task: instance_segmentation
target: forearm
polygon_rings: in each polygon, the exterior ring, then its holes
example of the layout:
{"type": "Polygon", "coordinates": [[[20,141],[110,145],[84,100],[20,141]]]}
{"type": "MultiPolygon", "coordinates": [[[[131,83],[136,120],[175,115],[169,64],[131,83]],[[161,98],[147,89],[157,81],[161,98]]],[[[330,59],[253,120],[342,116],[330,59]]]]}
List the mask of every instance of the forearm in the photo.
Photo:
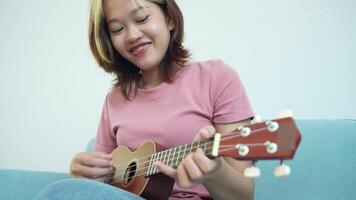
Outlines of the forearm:
{"type": "Polygon", "coordinates": [[[215,200],[226,199],[242,200],[249,199],[249,200],[254,198],[254,183],[253,179],[246,178],[242,174],[231,167],[225,160],[226,159],[221,158],[222,163],[220,168],[214,173],[214,175],[206,179],[204,185],[215,200]]]}

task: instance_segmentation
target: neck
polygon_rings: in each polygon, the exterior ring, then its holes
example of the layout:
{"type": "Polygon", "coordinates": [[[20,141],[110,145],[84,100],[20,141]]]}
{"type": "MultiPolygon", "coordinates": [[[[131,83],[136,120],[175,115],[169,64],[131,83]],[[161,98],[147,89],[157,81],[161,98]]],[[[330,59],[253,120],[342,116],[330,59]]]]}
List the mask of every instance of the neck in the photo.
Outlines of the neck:
{"type": "Polygon", "coordinates": [[[152,88],[157,86],[163,82],[163,81],[160,75],[158,70],[154,70],[156,71],[146,71],[142,73],[141,79],[139,83],[139,88],[144,89],[144,90],[152,88]]]}
{"type": "Polygon", "coordinates": [[[146,176],[150,176],[159,172],[157,170],[153,165],[154,161],[159,161],[173,168],[177,168],[177,167],[186,156],[192,152],[194,152],[199,148],[201,148],[208,157],[211,157],[212,151],[212,139],[205,139],[207,140],[198,141],[188,144],[183,145],[163,151],[153,154],[150,157],[149,166],[147,167],[146,176]]]}

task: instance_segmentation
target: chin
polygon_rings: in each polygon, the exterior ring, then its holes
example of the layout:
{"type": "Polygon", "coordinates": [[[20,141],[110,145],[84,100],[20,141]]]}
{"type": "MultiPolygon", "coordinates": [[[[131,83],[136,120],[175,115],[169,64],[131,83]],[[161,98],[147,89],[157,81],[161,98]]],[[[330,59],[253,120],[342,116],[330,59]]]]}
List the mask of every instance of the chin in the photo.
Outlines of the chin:
{"type": "Polygon", "coordinates": [[[135,65],[137,66],[143,71],[151,71],[157,69],[159,65],[159,62],[140,62],[135,65]]]}

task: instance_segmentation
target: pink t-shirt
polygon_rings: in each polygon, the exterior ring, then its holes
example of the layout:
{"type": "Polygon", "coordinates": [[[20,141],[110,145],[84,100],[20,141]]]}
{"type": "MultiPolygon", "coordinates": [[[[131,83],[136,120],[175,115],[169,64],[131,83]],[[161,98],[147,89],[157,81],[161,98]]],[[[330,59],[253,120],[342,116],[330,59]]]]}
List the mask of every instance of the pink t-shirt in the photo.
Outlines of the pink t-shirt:
{"type": "MultiPolygon", "coordinates": [[[[191,143],[193,138],[199,129],[207,125],[212,125],[215,123],[229,123],[236,122],[253,117],[253,112],[245,90],[237,73],[230,67],[221,60],[211,60],[203,62],[188,62],[174,77],[172,83],[163,83],[156,87],[151,89],[145,90],[138,89],[136,97],[131,101],[127,101],[118,90],[112,90],[107,96],[103,108],[101,120],[98,129],[97,138],[95,150],[110,153],[119,145],[125,145],[133,151],[148,140],[152,140],[167,148],[171,148],[184,144],[191,143]]],[[[183,189],[176,183],[171,194],[171,198],[177,198],[200,199],[199,197],[208,197],[209,194],[202,184],[190,189],[183,189]]]]}

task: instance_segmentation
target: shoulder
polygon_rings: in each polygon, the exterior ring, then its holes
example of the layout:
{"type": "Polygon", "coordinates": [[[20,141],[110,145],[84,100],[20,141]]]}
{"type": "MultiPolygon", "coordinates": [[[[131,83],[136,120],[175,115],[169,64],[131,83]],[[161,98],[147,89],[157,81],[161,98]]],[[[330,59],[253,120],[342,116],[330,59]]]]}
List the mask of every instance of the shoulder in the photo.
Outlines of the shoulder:
{"type": "Polygon", "coordinates": [[[121,93],[121,91],[119,87],[114,87],[108,91],[105,98],[105,104],[109,107],[118,106],[116,105],[121,104],[125,102],[126,100],[121,93]]]}
{"type": "Polygon", "coordinates": [[[187,71],[186,75],[190,77],[194,77],[196,79],[198,78],[214,80],[216,81],[222,78],[223,77],[238,77],[237,73],[234,68],[233,68],[222,60],[220,59],[214,59],[216,60],[196,61],[192,61],[188,63],[187,62],[186,68],[188,68],[184,71],[187,71]]]}
{"type": "Polygon", "coordinates": [[[219,59],[213,59],[215,60],[197,61],[193,61],[188,63],[187,66],[190,70],[188,71],[192,71],[194,73],[213,74],[217,75],[222,74],[234,72],[234,70],[230,65],[226,64],[223,60],[219,59]]]}

